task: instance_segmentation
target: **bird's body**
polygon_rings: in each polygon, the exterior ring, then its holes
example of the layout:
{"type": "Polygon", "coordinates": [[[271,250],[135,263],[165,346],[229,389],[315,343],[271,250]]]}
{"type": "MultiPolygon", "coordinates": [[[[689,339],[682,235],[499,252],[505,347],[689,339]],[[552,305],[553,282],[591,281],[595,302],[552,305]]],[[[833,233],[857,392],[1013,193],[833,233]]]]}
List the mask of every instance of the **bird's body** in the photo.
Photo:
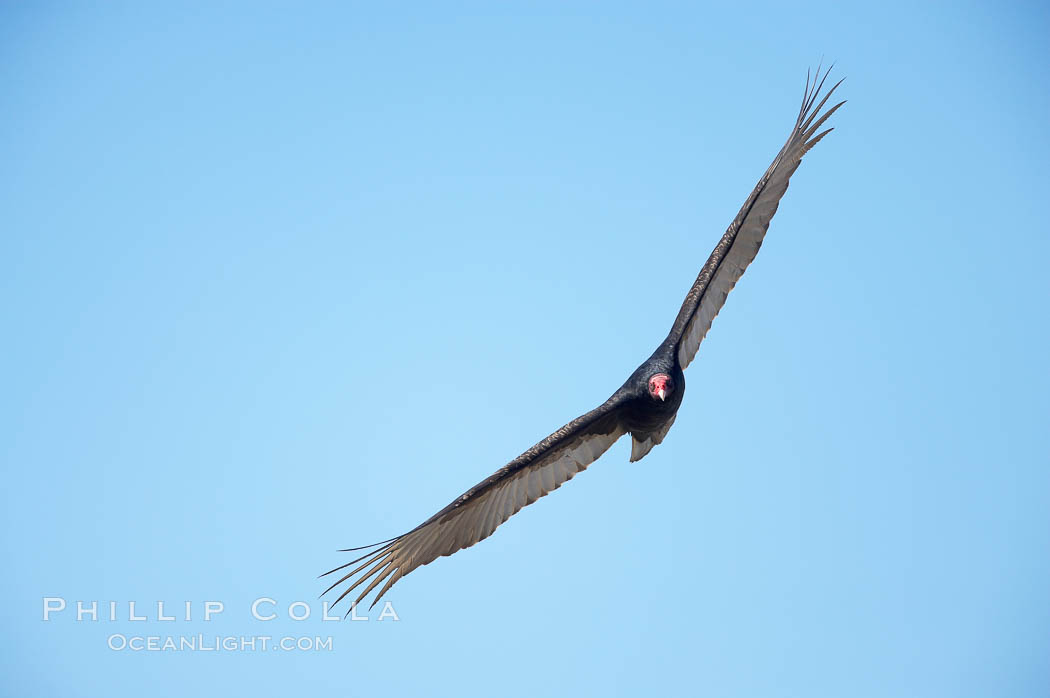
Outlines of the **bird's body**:
{"type": "Polygon", "coordinates": [[[481,541],[517,511],[562,485],[601,456],[619,437],[630,433],[632,440],[631,462],[639,460],[666,437],[684,397],[685,371],[730,291],[758,252],[770,221],[803,155],[832,129],[816,132],[842,102],[820,113],[837,84],[817,103],[827,73],[821,78],[818,71],[817,78],[807,84],[800,113],[788,141],[767,170],[708,259],[686,296],[668,335],[655,350],[602,405],[562,427],[470,489],[410,532],[381,543],[350,550],[369,550],[366,554],[325,574],[353,567],[324,592],[356,577],[341,593],[336,603],[368,580],[355,605],[385,580],[372,605],[402,577],[418,567],[481,541]]]}
{"type": "Polygon", "coordinates": [[[673,347],[664,343],[644,362],[633,372],[613,397],[620,396],[623,400],[620,419],[625,430],[632,435],[633,441],[641,445],[632,449],[632,461],[639,460],[653,446],[661,442],[673,423],[684,396],[685,388],[684,372],[679,364],[673,347]],[[653,375],[668,375],[675,388],[663,400],[653,400],[649,394],[648,381],[653,375]],[[645,452],[635,456],[643,448],[645,452]],[[645,448],[646,443],[652,444],[645,448]]]}

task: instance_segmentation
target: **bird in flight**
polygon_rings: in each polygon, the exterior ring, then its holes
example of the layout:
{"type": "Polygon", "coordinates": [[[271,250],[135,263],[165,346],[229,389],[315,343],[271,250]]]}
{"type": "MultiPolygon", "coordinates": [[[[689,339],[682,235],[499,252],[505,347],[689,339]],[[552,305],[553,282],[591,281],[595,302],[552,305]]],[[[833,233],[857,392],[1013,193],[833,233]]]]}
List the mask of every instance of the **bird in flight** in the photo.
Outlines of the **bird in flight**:
{"type": "Polygon", "coordinates": [[[484,540],[512,515],[557,488],[590,465],[624,435],[632,435],[631,463],[639,460],[666,437],[684,396],[684,373],[728,295],[757,254],[771,220],[803,156],[832,129],[819,130],[844,101],[823,110],[841,80],[821,96],[830,68],[821,77],[819,69],[807,82],[799,114],[788,139],[745,202],[689,290],[667,337],[656,349],[603,404],[563,426],[470,489],[414,529],[389,540],[341,552],[368,550],[365,554],[322,575],[329,576],[348,569],[321,596],[346,583],[333,606],[368,581],[351,606],[351,610],[385,580],[372,603],[373,607],[397,581],[417,568],[484,540]]]}

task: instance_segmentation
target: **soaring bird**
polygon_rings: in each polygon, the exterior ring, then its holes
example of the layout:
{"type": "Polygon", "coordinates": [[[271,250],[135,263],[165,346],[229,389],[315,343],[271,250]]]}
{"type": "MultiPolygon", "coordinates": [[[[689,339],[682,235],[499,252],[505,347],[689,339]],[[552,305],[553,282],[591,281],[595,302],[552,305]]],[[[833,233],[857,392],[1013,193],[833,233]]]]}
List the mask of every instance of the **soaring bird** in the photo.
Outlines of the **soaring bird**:
{"type": "Polygon", "coordinates": [[[832,129],[819,130],[844,101],[822,111],[841,80],[820,97],[830,69],[821,76],[819,67],[812,80],[807,76],[801,108],[790,135],[714,249],[687,294],[668,335],[652,353],[603,404],[558,429],[410,531],[380,543],[342,551],[369,551],[321,576],[328,576],[352,567],[324,591],[323,595],[346,583],[333,606],[367,581],[351,609],[385,580],[371,607],[399,580],[420,566],[481,542],[512,515],[557,488],[590,465],[626,433],[632,436],[631,463],[639,460],[666,437],[684,396],[684,373],[731,290],[757,254],[771,220],[803,156],[832,129]]]}

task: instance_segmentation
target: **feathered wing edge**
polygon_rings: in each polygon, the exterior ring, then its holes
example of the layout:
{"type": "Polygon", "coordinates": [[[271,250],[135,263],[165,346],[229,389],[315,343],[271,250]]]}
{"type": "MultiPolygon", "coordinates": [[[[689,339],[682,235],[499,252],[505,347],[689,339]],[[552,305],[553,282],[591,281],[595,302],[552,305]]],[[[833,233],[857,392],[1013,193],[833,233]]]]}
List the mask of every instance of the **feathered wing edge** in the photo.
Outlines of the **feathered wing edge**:
{"type": "Polygon", "coordinates": [[[817,101],[833,66],[822,74],[819,66],[815,74],[808,73],[801,108],[791,135],[756,186],[703,267],[686,297],[666,341],[677,347],[679,362],[683,370],[692,361],[702,341],[730,292],[760,248],[769,224],[787,188],[789,180],[806,153],[833,129],[819,130],[827,120],[845,101],[837,103],[821,114],[823,108],[843,80],[838,81],[817,101]]]}
{"type": "Polygon", "coordinates": [[[422,524],[402,535],[376,544],[346,550],[371,550],[361,556],[322,575],[327,576],[356,565],[327,588],[322,597],[344,582],[351,582],[333,603],[332,608],[366,581],[371,580],[351,605],[350,611],[381,583],[386,581],[371,603],[372,608],[397,581],[418,567],[484,540],[501,524],[518,511],[557,488],[593,463],[624,433],[616,413],[617,401],[612,397],[605,404],[566,425],[469,490],[422,524]]]}

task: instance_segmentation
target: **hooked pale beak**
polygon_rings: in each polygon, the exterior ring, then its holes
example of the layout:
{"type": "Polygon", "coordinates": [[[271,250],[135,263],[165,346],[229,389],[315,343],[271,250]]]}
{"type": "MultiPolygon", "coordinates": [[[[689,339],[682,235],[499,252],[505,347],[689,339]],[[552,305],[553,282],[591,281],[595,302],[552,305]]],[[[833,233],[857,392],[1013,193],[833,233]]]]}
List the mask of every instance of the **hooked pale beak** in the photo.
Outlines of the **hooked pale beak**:
{"type": "Polygon", "coordinates": [[[660,401],[665,401],[666,395],[666,389],[662,388],[660,388],[657,393],[658,397],[662,400],[660,401]]]}

